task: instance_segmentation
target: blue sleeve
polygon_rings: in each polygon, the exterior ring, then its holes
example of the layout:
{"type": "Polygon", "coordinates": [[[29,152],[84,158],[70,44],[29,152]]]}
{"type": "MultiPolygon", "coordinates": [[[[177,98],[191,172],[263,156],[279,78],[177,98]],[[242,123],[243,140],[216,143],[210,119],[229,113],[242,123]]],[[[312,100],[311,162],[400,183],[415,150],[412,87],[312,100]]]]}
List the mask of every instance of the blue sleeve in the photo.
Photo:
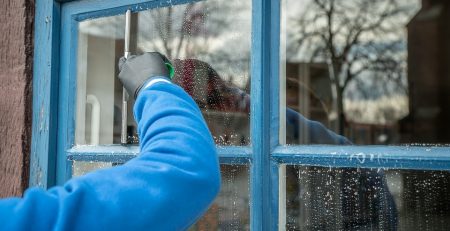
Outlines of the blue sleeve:
{"type": "Polygon", "coordinates": [[[193,100],[177,85],[165,83],[157,83],[139,93],[134,109],[141,141],[141,154],[123,165],[93,172],[71,180],[61,187],[55,187],[47,191],[35,188],[27,190],[23,198],[4,199],[0,201],[0,230],[165,230],[185,230],[206,210],[219,191],[220,181],[219,165],[214,143],[200,112],[193,100]]]}
{"type": "Polygon", "coordinates": [[[342,136],[337,134],[330,130],[320,123],[316,121],[309,120],[299,113],[287,107],[286,112],[286,131],[287,139],[292,141],[296,143],[301,140],[305,144],[321,144],[350,145],[351,143],[348,139],[342,136]],[[301,136],[306,136],[306,139],[300,140],[301,136]]]}

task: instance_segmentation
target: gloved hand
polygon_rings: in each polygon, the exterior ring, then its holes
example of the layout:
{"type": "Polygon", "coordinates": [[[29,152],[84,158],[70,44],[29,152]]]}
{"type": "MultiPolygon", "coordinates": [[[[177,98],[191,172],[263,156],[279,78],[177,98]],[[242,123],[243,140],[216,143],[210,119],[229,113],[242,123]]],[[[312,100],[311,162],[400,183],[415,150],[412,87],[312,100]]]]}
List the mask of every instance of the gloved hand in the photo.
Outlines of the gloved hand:
{"type": "Polygon", "coordinates": [[[141,55],[135,55],[129,56],[127,60],[125,57],[121,57],[118,63],[119,69],[119,78],[125,88],[128,92],[130,96],[134,96],[135,100],[140,90],[143,86],[146,81],[151,78],[157,76],[161,76],[170,79],[170,73],[165,63],[170,63],[170,61],[163,55],[158,52],[149,52],[141,55]]]}

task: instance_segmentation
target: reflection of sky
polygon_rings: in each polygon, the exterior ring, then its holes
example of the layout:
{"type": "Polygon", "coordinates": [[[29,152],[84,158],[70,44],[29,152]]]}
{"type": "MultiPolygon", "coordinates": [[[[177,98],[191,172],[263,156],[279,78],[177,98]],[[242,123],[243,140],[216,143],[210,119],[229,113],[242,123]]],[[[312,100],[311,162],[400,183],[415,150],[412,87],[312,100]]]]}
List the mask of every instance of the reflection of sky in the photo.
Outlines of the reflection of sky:
{"type": "MultiPolygon", "coordinates": [[[[194,34],[187,33],[184,37],[184,41],[189,41],[189,45],[194,47],[194,52],[186,55],[185,49],[181,49],[179,56],[174,58],[197,58],[207,62],[221,74],[224,79],[232,78],[234,83],[241,87],[245,86],[249,77],[249,67],[251,32],[251,1],[230,0],[226,1],[210,0],[210,1],[195,3],[194,6],[200,13],[203,17],[200,22],[196,22],[196,26],[202,29],[194,34]]],[[[173,7],[172,21],[170,19],[170,26],[172,26],[172,36],[169,42],[164,40],[167,38],[167,32],[161,35],[155,27],[162,24],[166,24],[167,9],[165,9],[158,15],[155,10],[151,10],[140,12],[138,18],[138,49],[142,51],[164,51],[163,46],[163,42],[167,42],[176,50],[178,43],[185,10],[187,5],[178,5],[173,7]]],[[[124,35],[124,31],[125,19],[124,15],[120,15],[110,17],[102,18],[81,22],[79,28],[81,32],[96,36],[117,39],[123,39],[124,35]]],[[[185,48],[186,44],[182,47],[185,48]]]]}
{"type": "MultiPolygon", "coordinates": [[[[246,85],[249,74],[249,60],[251,28],[251,1],[228,0],[230,1],[210,0],[194,4],[198,6],[207,4],[206,11],[210,10],[205,16],[205,20],[201,26],[204,31],[198,35],[188,36],[191,44],[196,44],[198,49],[191,56],[201,59],[209,63],[226,79],[233,77],[233,82],[241,87],[246,85]]],[[[296,42],[291,39],[298,27],[296,22],[305,12],[312,0],[283,0],[281,24],[281,37],[282,61],[285,49],[296,42]]],[[[139,13],[138,47],[143,51],[157,50],[162,51],[163,41],[162,37],[154,27],[159,20],[150,14],[156,10],[149,10],[139,13]]],[[[91,20],[80,23],[80,31],[96,36],[123,39],[124,35],[124,15],[110,17],[91,20]]],[[[406,45],[406,35],[404,30],[399,33],[392,33],[379,36],[368,33],[362,40],[377,42],[381,45],[388,40],[403,40],[406,45]]],[[[173,18],[171,25],[175,31],[180,29],[186,5],[178,5],[173,8],[173,18]]],[[[304,61],[309,59],[310,53],[306,51],[297,52],[292,60],[304,61]]],[[[414,5],[416,11],[419,7],[419,1],[399,0],[400,5],[414,5]]],[[[187,54],[181,52],[177,58],[187,58],[187,54]]],[[[359,0],[346,0],[347,5],[359,0]]],[[[176,43],[176,38],[171,40],[174,47],[176,43]]],[[[409,19],[402,19],[406,23],[409,19]]]]}

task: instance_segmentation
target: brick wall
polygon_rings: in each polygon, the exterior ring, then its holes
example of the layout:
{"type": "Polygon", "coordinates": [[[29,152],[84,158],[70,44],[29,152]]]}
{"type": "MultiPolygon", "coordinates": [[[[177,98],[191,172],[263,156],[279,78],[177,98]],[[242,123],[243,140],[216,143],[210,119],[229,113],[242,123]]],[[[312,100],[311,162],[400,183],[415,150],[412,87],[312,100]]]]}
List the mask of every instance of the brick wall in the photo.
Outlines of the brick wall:
{"type": "Polygon", "coordinates": [[[33,35],[34,9],[34,0],[0,0],[0,48],[0,197],[19,196],[28,185],[29,159],[31,138],[32,82],[33,35]]]}

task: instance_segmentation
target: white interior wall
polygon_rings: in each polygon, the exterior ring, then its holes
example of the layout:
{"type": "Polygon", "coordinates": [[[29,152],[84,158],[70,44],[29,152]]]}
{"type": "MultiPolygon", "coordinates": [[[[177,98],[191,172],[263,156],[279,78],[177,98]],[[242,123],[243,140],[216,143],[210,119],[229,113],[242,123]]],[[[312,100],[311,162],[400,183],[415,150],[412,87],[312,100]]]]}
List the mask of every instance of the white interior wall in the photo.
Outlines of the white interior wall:
{"type": "Polygon", "coordinates": [[[85,119],[86,121],[86,89],[87,67],[87,58],[86,60],[88,47],[87,40],[88,36],[84,33],[79,33],[78,42],[78,47],[77,70],[77,91],[76,122],[75,144],[80,145],[86,144],[86,133],[85,129],[86,125],[85,119]]]}
{"type": "MultiPolygon", "coordinates": [[[[87,84],[86,95],[90,94],[96,96],[100,103],[100,136],[99,140],[100,144],[113,144],[113,130],[114,126],[113,122],[114,116],[114,96],[115,60],[115,39],[107,38],[103,38],[92,36],[88,36],[87,62],[87,84]]],[[[86,133],[90,132],[90,127],[86,126],[86,133]]],[[[86,125],[87,121],[91,118],[86,118],[86,125]]]]}

